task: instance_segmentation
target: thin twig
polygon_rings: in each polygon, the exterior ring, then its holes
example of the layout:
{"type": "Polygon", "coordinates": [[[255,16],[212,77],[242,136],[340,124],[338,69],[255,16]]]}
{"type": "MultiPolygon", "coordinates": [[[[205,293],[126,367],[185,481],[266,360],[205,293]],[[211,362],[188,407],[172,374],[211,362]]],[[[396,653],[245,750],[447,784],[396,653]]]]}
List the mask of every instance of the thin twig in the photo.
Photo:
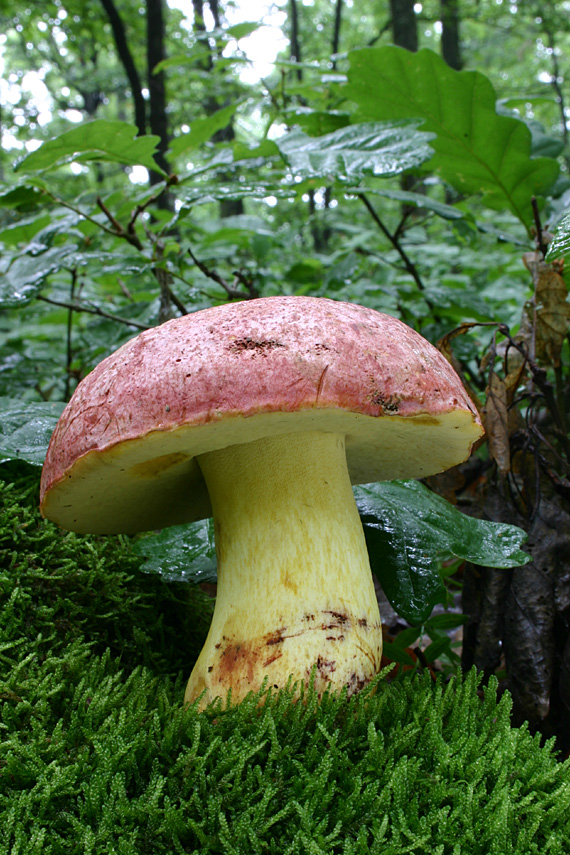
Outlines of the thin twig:
{"type": "Polygon", "coordinates": [[[107,312],[97,307],[91,307],[84,304],[73,303],[52,299],[40,294],[37,298],[38,299],[49,304],[80,312],[88,313],[96,315],[142,330],[151,329],[148,325],[142,324],[136,321],[126,319],[107,312]]]}
{"type": "Polygon", "coordinates": [[[564,386],[564,378],[561,364],[555,365],[554,366],[556,397],[557,404],[560,415],[561,429],[565,437],[568,433],[567,427],[566,412],[564,386]]]}
{"type": "Polygon", "coordinates": [[[274,108],[278,114],[281,112],[281,108],[275,95],[273,91],[265,80],[261,78],[259,84],[266,92],[274,108]]]}
{"type": "Polygon", "coordinates": [[[96,204],[105,215],[113,227],[117,235],[122,235],[124,230],[122,226],[115,217],[110,211],[100,196],[96,196],[96,204]]]}
{"type": "Polygon", "coordinates": [[[103,212],[113,227],[112,233],[117,237],[124,239],[129,243],[140,251],[143,251],[143,245],[136,233],[133,227],[125,229],[108,209],[101,197],[97,196],[96,202],[101,211],[103,212]]]}
{"type": "Polygon", "coordinates": [[[119,276],[117,281],[121,290],[124,295],[130,302],[134,302],[134,299],[132,295],[123,280],[119,276]]]}
{"type": "MultiPolygon", "coordinates": [[[[160,311],[160,322],[170,319],[170,304],[174,304],[182,315],[187,315],[188,311],[185,306],[174,293],[170,286],[172,279],[171,273],[165,268],[154,266],[153,271],[159,285],[161,306],[160,311]]],[[[162,240],[151,232],[149,229],[145,228],[145,232],[149,240],[154,246],[157,259],[162,260],[164,252],[164,244],[162,240]]]]}
{"type": "MultiPolygon", "coordinates": [[[[73,357],[72,342],[73,311],[70,307],[68,311],[66,335],[66,375],[64,391],[64,400],[68,401],[70,392],[70,377],[71,365],[73,357]]],[[[73,305],[75,302],[75,292],[77,280],[77,269],[74,267],[71,271],[70,298],[73,305]]]]}
{"type": "Polygon", "coordinates": [[[403,206],[404,212],[401,217],[400,221],[394,233],[394,238],[398,241],[400,237],[404,232],[405,226],[411,214],[411,206],[403,206]]]}
{"type": "Polygon", "coordinates": [[[182,315],[186,315],[190,313],[182,302],[167,284],[167,287],[170,299],[182,315]]]}
{"type": "Polygon", "coordinates": [[[259,293],[251,281],[246,278],[240,271],[234,271],[235,278],[233,286],[230,286],[223,277],[219,275],[216,271],[209,268],[194,255],[191,248],[188,248],[188,252],[193,261],[202,273],[210,279],[220,285],[224,290],[230,299],[251,299],[259,296],[259,293]],[[239,290],[234,286],[239,283],[243,285],[247,290],[246,292],[239,290]]]}
{"type": "Polygon", "coordinates": [[[510,333],[509,327],[505,324],[499,323],[497,327],[498,331],[507,338],[509,342],[526,360],[530,369],[533,381],[543,395],[546,405],[552,416],[558,429],[560,442],[567,459],[570,459],[570,442],[566,433],[565,426],[565,420],[559,408],[557,399],[553,385],[548,379],[547,373],[545,369],[537,365],[533,358],[531,358],[523,344],[513,339],[510,333]]]}
{"type": "Polygon", "coordinates": [[[46,189],[42,189],[41,192],[49,197],[52,201],[77,214],[87,221],[92,223],[105,233],[115,237],[117,236],[116,232],[85,212],[66,201],[58,197],[46,189]]]}
{"type": "Polygon", "coordinates": [[[127,233],[133,234],[136,221],[139,216],[146,211],[146,209],[160,198],[163,194],[167,192],[170,186],[179,183],[178,175],[172,174],[167,179],[164,187],[152,195],[143,203],[136,206],[131,213],[131,217],[127,225],[127,233]]]}
{"type": "MultiPolygon", "coordinates": [[[[409,257],[400,243],[397,237],[391,234],[380,218],[378,214],[367,197],[363,192],[357,194],[371,215],[374,221],[396,250],[400,256],[408,273],[412,276],[419,290],[425,292],[425,287],[415,265],[409,257]]],[[[424,296],[427,304],[431,311],[435,309],[434,305],[428,298],[424,296]]]]}
{"type": "Polygon", "coordinates": [[[536,236],[537,248],[544,258],[548,250],[548,247],[543,238],[543,231],[536,197],[533,196],[531,201],[536,232],[536,236]]]}

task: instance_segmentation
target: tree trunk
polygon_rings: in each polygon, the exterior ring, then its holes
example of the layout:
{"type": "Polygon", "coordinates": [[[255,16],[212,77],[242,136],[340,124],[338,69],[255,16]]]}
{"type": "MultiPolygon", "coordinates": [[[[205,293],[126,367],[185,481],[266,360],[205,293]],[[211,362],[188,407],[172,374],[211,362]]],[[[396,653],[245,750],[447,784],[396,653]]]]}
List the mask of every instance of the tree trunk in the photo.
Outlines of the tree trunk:
{"type": "MultiPolygon", "coordinates": [[[[390,0],[390,6],[392,18],[392,32],[394,44],[413,52],[417,52],[418,46],[417,19],[414,10],[414,0],[390,0]]],[[[416,218],[423,212],[412,205],[403,203],[401,207],[402,215],[401,227],[410,216],[416,218]]],[[[400,182],[403,191],[414,191],[421,192],[416,186],[416,180],[413,175],[402,175],[400,182]]]]}
{"type": "MultiPolygon", "coordinates": [[[[194,29],[198,38],[203,44],[208,53],[202,64],[205,70],[211,71],[214,65],[211,47],[208,40],[204,17],[203,0],[192,0],[194,15],[194,29]]],[[[239,215],[245,213],[242,199],[227,199],[219,202],[220,218],[239,215]]],[[[228,126],[216,132],[212,138],[214,142],[230,142],[236,139],[232,119],[228,126]]],[[[203,105],[205,115],[211,115],[223,106],[216,98],[210,95],[206,99],[203,105]]],[[[209,5],[215,25],[218,29],[221,25],[219,6],[217,0],[210,0],[209,5]]]]}
{"type": "MultiPolygon", "coordinates": [[[[151,133],[157,135],[160,139],[155,159],[160,168],[169,175],[170,168],[166,158],[166,152],[168,145],[168,128],[166,106],[166,97],[164,75],[162,71],[154,72],[155,67],[165,58],[164,43],[164,24],[162,0],[147,0],[147,67],[150,111],[150,127],[151,133]]],[[[158,173],[151,172],[150,177],[151,184],[156,184],[163,180],[163,176],[158,173]]],[[[170,207],[168,200],[164,196],[161,207],[170,207]]]]}
{"type": "Polygon", "coordinates": [[[221,29],[221,18],[220,16],[218,0],[209,0],[209,5],[212,15],[214,19],[214,24],[217,29],[221,29]]]}
{"type": "Polygon", "coordinates": [[[128,45],[125,28],[119,13],[112,0],[101,0],[102,5],[109,18],[118,55],[124,69],[131,88],[134,105],[135,119],[139,136],[146,134],[146,106],[142,91],[141,81],[128,45]]]}
{"type": "Polygon", "coordinates": [[[417,21],[414,9],[414,0],[390,0],[390,6],[392,18],[392,31],[394,44],[405,48],[413,52],[417,51],[418,47],[417,21]]]}
{"type": "Polygon", "coordinates": [[[441,48],[442,56],[446,63],[452,68],[456,70],[461,70],[462,66],[462,62],[460,49],[459,26],[459,0],[441,0],[441,15],[442,27],[441,48]]]}
{"type": "Polygon", "coordinates": [[[559,50],[557,42],[559,34],[564,32],[565,19],[556,18],[557,12],[552,3],[548,3],[547,8],[537,7],[537,19],[541,22],[540,26],[545,35],[550,53],[550,58],[552,71],[551,76],[551,82],[559,109],[561,132],[565,147],[563,157],[569,170],[570,168],[570,156],[568,152],[569,140],[569,134],[567,122],[567,109],[564,91],[564,79],[558,57],[563,54],[559,50]]]}
{"type": "MultiPolygon", "coordinates": [[[[332,43],[332,50],[333,58],[339,51],[341,26],[342,20],[342,6],[343,0],[336,0],[335,9],[335,15],[333,36],[332,43]]],[[[336,68],[336,58],[333,61],[333,67],[336,68]]]]}
{"type": "MultiPolygon", "coordinates": [[[[290,36],[290,56],[291,60],[300,63],[301,61],[301,51],[299,37],[299,21],[297,4],[296,0],[290,0],[291,35],[290,36]]],[[[303,76],[302,69],[298,68],[296,72],[298,80],[301,81],[303,76]]]]}

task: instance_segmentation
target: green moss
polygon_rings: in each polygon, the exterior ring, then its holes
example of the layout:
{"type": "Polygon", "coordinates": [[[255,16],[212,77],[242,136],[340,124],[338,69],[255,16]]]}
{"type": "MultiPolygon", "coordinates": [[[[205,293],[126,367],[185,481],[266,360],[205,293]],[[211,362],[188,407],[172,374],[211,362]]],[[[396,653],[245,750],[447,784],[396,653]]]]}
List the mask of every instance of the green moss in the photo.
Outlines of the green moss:
{"type": "Polygon", "coordinates": [[[83,536],[63,531],[40,517],[38,510],[38,484],[36,470],[4,468],[17,478],[17,483],[0,482],[0,589],[3,642],[33,644],[35,656],[60,653],[76,638],[88,643],[94,653],[103,653],[108,647],[127,669],[143,663],[159,673],[175,674],[180,670],[189,671],[202,646],[212,614],[212,601],[195,586],[167,584],[158,576],[140,572],[141,558],[133,554],[128,538],[83,536]]]}
{"type": "Polygon", "coordinates": [[[326,855],[424,853],[428,855],[563,855],[570,837],[570,770],[525,730],[510,728],[508,695],[497,703],[494,683],[481,698],[475,673],[445,686],[422,674],[387,685],[383,680],[353,699],[327,698],[319,705],[309,691],[303,703],[295,703],[289,692],[261,694],[232,709],[219,703],[204,714],[182,707],[184,684],[207,624],[209,604],[200,593],[140,573],[126,539],[67,536],[39,518],[35,506],[37,484],[24,481],[17,487],[3,485],[0,496],[0,852],[12,855],[211,853],[254,855],[326,855]],[[183,610],[195,618],[182,622],[183,610]]]}

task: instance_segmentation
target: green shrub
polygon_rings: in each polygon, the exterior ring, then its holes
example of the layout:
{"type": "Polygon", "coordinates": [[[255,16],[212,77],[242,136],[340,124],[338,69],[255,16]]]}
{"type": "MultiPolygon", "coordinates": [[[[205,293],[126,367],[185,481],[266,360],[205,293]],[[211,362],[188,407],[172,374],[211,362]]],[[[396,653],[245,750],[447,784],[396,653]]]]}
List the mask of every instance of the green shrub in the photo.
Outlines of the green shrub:
{"type": "Polygon", "coordinates": [[[510,728],[508,695],[497,703],[495,683],[480,694],[475,672],[443,686],[422,673],[388,684],[382,678],[355,698],[327,697],[319,704],[309,690],[303,703],[294,703],[291,692],[261,693],[235,708],[219,702],[203,714],[182,707],[184,684],[207,627],[210,604],[200,592],[141,574],[126,539],[80,537],[63,533],[40,519],[35,507],[37,483],[33,478],[0,487],[0,854],[13,855],[212,853],[259,855],[327,855],[355,853],[449,855],[566,854],[570,832],[570,765],[556,761],[551,743],[544,747],[524,729],[510,728]]]}

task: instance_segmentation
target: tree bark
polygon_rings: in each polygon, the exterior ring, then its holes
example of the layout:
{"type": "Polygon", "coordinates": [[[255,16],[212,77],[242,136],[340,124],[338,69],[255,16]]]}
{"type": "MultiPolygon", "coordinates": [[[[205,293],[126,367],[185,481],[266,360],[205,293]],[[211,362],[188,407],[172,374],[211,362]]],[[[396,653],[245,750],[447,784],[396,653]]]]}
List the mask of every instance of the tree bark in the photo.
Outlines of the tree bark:
{"type": "MultiPolygon", "coordinates": [[[[392,18],[392,32],[394,44],[413,52],[417,52],[418,46],[417,19],[414,10],[414,0],[390,0],[390,7],[392,18]]],[[[401,208],[402,214],[402,226],[409,217],[416,217],[421,214],[421,209],[416,209],[415,206],[403,203],[401,208]]],[[[416,191],[416,180],[413,175],[402,175],[400,182],[402,189],[406,191],[416,191]]]]}
{"type": "MultiPolygon", "coordinates": [[[[166,156],[166,152],[168,145],[168,128],[166,106],[166,97],[164,75],[162,71],[154,72],[155,67],[165,58],[164,43],[164,24],[162,0],[147,0],[147,67],[150,111],[150,129],[152,134],[156,134],[160,139],[155,159],[160,168],[168,174],[170,169],[166,156]]],[[[155,184],[165,179],[160,174],[151,172],[150,177],[151,184],[155,184]]],[[[163,202],[164,207],[170,207],[164,197],[163,202]]]]}
{"type": "MultiPolygon", "coordinates": [[[[199,39],[207,50],[207,54],[202,65],[206,71],[212,71],[214,64],[212,50],[208,40],[204,17],[204,11],[203,0],[192,0],[194,15],[194,29],[199,39]]],[[[220,218],[226,218],[232,216],[244,214],[244,207],[242,199],[226,199],[219,202],[220,218]]],[[[231,142],[236,138],[233,126],[233,120],[231,120],[227,127],[216,132],[212,138],[213,142],[231,142]]],[[[203,107],[206,115],[211,115],[223,106],[216,97],[210,95],[204,100],[203,107]]],[[[216,27],[221,28],[221,19],[217,0],[210,0],[209,5],[216,27]]]]}
{"type": "Polygon", "coordinates": [[[333,35],[332,44],[333,64],[333,68],[336,68],[336,59],[334,58],[339,51],[340,41],[340,36],[342,17],[342,6],[343,0],[336,0],[335,9],[335,14],[333,35]]]}
{"type": "Polygon", "coordinates": [[[209,0],[209,5],[212,15],[214,19],[215,28],[220,29],[221,27],[221,18],[220,16],[218,0],[209,0]]]}
{"type": "Polygon", "coordinates": [[[390,0],[390,6],[392,18],[392,31],[394,44],[405,48],[413,52],[417,51],[418,47],[418,40],[416,16],[414,10],[414,0],[390,0]]]}
{"type": "Polygon", "coordinates": [[[204,63],[200,62],[200,65],[204,66],[208,71],[212,69],[213,63],[210,46],[206,34],[206,28],[204,18],[204,11],[203,0],[192,0],[192,4],[194,15],[194,19],[193,28],[197,35],[198,41],[202,42],[207,49],[207,57],[204,63]]]}
{"type": "MultiPolygon", "coordinates": [[[[4,181],[5,172],[4,171],[4,153],[0,148],[0,181],[4,181]]],[[[0,103],[0,139],[2,138],[3,132],[3,109],[0,103]]]]}
{"type": "Polygon", "coordinates": [[[463,64],[461,57],[459,31],[459,0],[441,0],[441,15],[442,27],[441,48],[442,56],[446,63],[452,68],[456,70],[461,70],[463,64]]]}
{"type": "MultiPolygon", "coordinates": [[[[290,0],[291,31],[290,56],[293,61],[300,63],[301,61],[301,51],[299,37],[299,23],[297,3],[296,0],[290,0]]],[[[301,81],[303,76],[301,68],[298,68],[296,73],[298,81],[301,81]]]]}
{"type": "Polygon", "coordinates": [[[131,87],[134,106],[135,120],[139,136],[146,134],[146,106],[142,91],[142,84],[127,42],[125,27],[113,0],[101,0],[102,5],[109,18],[118,55],[123,66],[131,87]]]}
{"type": "Polygon", "coordinates": [[[558,59],[557,44],[556,37],[559,33],[560,23],[556,21],[554,7],[550,2],[547,9],[537,8],[537,18],[541,23],[541,27],[547,38],[552,68],[551,83],[554,90],[560,114],[561,132],[565,147],[563,156],[568,168],[570,168],[570,157],[568,153],[569,135],[567,124],[567,108],[565,100],[564,89],[562,85],[563,79],[558,59]]]}

